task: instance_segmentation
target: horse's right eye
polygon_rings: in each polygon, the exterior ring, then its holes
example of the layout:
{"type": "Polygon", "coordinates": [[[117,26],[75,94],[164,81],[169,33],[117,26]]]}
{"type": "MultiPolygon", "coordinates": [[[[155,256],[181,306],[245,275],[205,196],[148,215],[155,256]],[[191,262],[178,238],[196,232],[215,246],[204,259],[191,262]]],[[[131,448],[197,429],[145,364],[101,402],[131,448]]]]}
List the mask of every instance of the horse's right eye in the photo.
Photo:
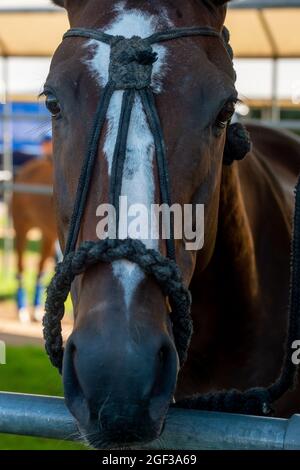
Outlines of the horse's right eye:
{"type": "Polygon", "coordinates": [[[231,119],[235,111],[236,102],[234,101],[229,101],[223,108],[219,114],[216,123],[217,126],[222,129],[225,129],[227,125],[231,119]]]}
{"type": "Polygon", "coordinates": [[[58,100],[53,94],[49,93],[47,93],[45,103],[47,108],[51,114],[51,116],[55,118],[59,117],[61,113],[61,109],[60,104],[58,100]]]}

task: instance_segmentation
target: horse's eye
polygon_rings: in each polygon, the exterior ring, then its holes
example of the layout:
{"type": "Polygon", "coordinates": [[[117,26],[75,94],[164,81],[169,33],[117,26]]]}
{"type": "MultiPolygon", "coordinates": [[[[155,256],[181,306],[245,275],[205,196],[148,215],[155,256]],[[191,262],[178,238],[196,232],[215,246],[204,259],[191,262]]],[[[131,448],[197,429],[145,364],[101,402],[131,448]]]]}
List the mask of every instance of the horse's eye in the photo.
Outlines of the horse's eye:
{"type": "Polygon", "coordinates": [[[234,101],[230,101],[225,105],[219,114],[216,121],[216,124],[219,128],[224,129],[227,125],[227,124],[231,119],[235,111],[235,107],[236,103],[234,101]]]}
{"type": "Polygon", "coordinates": [[[57,118],[61,113],[61,108],[58,99],[51,93],[47,93],[45,102],[46,106],[50,113],[51,113],[52,117],[57,118]]]}

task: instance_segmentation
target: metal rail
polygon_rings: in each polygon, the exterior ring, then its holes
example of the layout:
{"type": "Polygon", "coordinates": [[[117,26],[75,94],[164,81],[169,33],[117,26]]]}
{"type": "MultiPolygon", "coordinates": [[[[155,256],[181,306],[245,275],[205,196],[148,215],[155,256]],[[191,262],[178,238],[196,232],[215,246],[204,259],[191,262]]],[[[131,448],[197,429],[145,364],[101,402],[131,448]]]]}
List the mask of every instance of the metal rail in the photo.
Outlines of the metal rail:
{"type": "MultiPolygon", "coordinates": [[[[143,447],[147,449],[190,450],[230,449],[243,450],[300,450],[300,415],[295,415],[289,420],[283,419],[265,418],[230,414],[170,409],[164,431],[160,439],[143,447]]],[[[53,438],[67,440],[78,440],[78,435],[76,423],[66,407],[62,398],[18,394],[2,392],[0,396],[0,432],[12,434],[53,438]]]]}
{"type": "Polygon", "coordinates": [[[300,121],[298,120],[282,120],[274,121],[262,119],[256,119],[245,117],[246,118],[243,117],[238,120],[246,125],[249,124],[255,124],[273,128],[277,129],[295,131],[300,131],[300,121]]]}
{"type": "Polygon", "coordinates": [[[236,0],[229,3],[229,8],[234,9],[256,9],[277,8],[296,8],[300,7],[300,0],[236,0]]]}
{"type": "Polygon", "coordinates": [[[4,181],[0,181],[0,193],[2,192],[9,191],[19,193],[23,193],[37,195],[52,196],[53,194],[53,186],[38,184],[40,185],[34,184],[16,183],[12,183],[4,181]]]}

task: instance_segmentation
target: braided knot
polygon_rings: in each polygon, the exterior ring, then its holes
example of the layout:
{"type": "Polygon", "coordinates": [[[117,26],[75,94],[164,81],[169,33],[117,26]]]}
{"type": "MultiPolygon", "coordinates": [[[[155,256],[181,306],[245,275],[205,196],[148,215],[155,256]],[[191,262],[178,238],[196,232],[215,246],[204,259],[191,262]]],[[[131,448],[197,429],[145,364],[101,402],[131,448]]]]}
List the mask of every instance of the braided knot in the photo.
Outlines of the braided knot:
{"type": "Polygon", "coordinates": [[[119,36],[113,38],[111,45],[111,50],[109,71],[110,81],[114,84],[115,88],[124,90],[129,89],[141,89],[150,86],[152,74],[153,64],[157,59],[157,55],[153,50],[150,44],[145,39],[135,36],[129,39],[119,36]]]}
{"type": "Polygon", "coordinates": [[[46,312],[43,320],[45,345],[46,351],[52,363],[61,373],[63,357],[63,344],[61,322],[65,312],[65,302],[70,291],[71,285],[75,277],[99,262],[111,263],[120,259],[126,259],[138,265],[147,274],[153,276],[160,286],[164,294],[169,300],[172,310],[171,318],[173,325],[173,333],[181,366],[185,362],[193,330],[190,312],[191,306],[191,294],[183,284],[180,272],[175,262],[163,256],[157,251],[147,249],[143,243],[139,240],[128,239],[124,240],[114,240],[108,239],[103,241],[82,243],[76,252],[69,253],[62,262],[57,265],[55,274],[47,290],[47,297],[45,307],[46,312]]]}

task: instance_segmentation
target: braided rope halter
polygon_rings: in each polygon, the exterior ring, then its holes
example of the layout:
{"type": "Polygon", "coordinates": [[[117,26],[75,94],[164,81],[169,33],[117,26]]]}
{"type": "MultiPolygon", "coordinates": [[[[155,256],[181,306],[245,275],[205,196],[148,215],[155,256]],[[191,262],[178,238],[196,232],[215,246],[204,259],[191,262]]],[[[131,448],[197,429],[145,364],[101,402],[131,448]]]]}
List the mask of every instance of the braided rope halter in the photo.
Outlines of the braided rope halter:
{"type": "Polygon", "coordinates": [[[53,365],[62,371],[63,353],[63,344],[61,323],[65,310],[64,304],[69,293],[74,278],[96,263],[103,262],[110,263],[119,259],[127,259],[137,264],[146,273],[153,276],[168,299],[172,310],[171,317],[175,342],[181,366],[185,363],[193,329],[191,315],[191,294],[183,284],[180,271],[176,263],[174,236],[174,220],[171,221],[171,235],[167,242],[167,258],[153,250],[148,250],[141,241],[128,239],[124,240],[102,240],[95,242],[84,242],[76,251],[76,246],[87,199],[101,135],[112,95],[117,90],[124,90],[117,138],[114,151],[110,184],[110,203],[115,207],[117,216],[116,225],[119,226],[119,199],[121,192],[123,171],[126,153],[130,119],[136,93],[140,97],[154,140],[159,181],[161,203],[171,206],[170,186],[165,145],[161,124],[156,108],[155,99],[151,86],[153,64],[158,58],[152,47],[153,44],[178,38],[196,36],[207,36],[217,38],[226,46],[222,35],[211,27],[174,29],[155,34],[145,39],[135,36],[128,39],[121,36],[113,36],[97,30],[81,28],[70,29],[64,36],[64,40],[68,38],[77,37],[92,39],[108,44],[111,49],[109,71],[109,79],[102,93],[95,116],[88,148],[79,179],[76,197],[63,261],[58,264],[55,274],[47,290],[46,311],[43,321],[46,350],[53,365]]]}
{"type": "MultiPolygon", "coordinates": [[[[76,251],[77,242],[98,151],[99,142],[112,95],[117,90],[124,91],[117,138],[114,151],[110,184],[110,201],[116,209],[118,228],[119,214],[119,203],[130,119],[135,96],[139,94],[154,140],[159,180],[161,203],[171,206],[170,188],[165,145],[162,129],[151,85],[153,63],[158,59],[152,48],[153,44],[185,37],[200,36],[213,37],[221,41],[231,60],[232,51],[229,45],[228,31],[224,28],[222,33],[210,27],[194,28],[178,28],[155,34],[145,39],[135,36],[129,39],[119,36],[113,36],[94,29],[78,28],[69,29],[63,39],[74,37],[93,39],[110,45],[111,51],[108,82],[102,93],[94,119],[90,140],[80,175],[74,207],[63,261],[57,265],[55,274],[47,290],[46,311],[43,321],[45,346],[52,363],[61,373],[64,354],[61,323],[65,310],[64,305],[75,277],[99,262],[109,263],[121,259],[126,259],[138,265],[147,274],[152,276],[159,284],[164,294],[169,300],[172,310],[171,316],[174,338],[181,366],[185,363],[193,329],[191,315],[191,294],[183,284],[180,271],[176,263],[173,220],[171,224],[171,236],[167,243],[167,258],[154,250],[148,250],[140,240],[125,239],[83,242],[76,251]]],[[[288,352],[292,342],[300,336],[300,325],[296,319],[300,309],[300,289],[296,289],[296,277],[300,271],[300,267],[295,263],[292,280],[289,336],[287,344],[287,353],[283,372],[277,382],[268,388],[257,388],[242,392],[234,390],[201,395],[186,399],[176,405],[182,407],[265,415],[270,413],[272,403],[288,390],[294,382],[297,370],[290,364],[288,352]]],[[[223,163],[229,165],[235,160],[241,160],[250,151],[250,140],[240,124],[232,124],[228,129],[223,163]]],[[[300,194],[297,190],[297,199],[295,225],[295,234],[300,233],[300,194]]],[[[300,258],[299,252],[300,236],[293,241],[297,262],[300,258]]]]}

